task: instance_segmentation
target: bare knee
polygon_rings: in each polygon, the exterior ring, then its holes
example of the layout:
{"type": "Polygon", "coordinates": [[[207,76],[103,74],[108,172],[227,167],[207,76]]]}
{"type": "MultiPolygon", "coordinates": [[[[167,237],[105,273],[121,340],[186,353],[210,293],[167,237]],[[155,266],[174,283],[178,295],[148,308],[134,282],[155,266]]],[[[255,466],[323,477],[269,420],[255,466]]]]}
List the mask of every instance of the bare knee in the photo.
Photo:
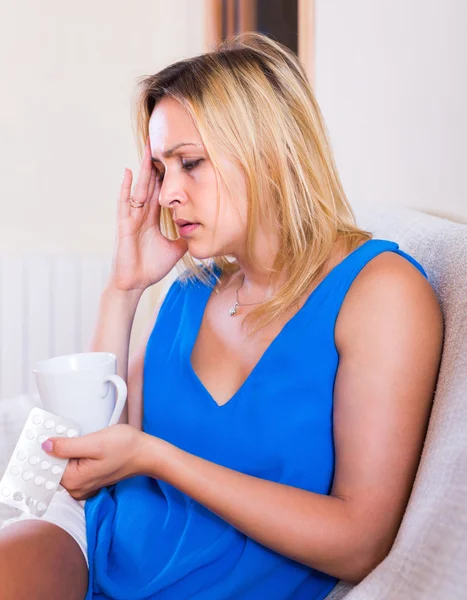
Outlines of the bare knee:
{"type": "Polygon", "coordinates": [[[13,523],[0,530],[0,599],[5,600],[32,600],[43,598],[50,600],[83,600],[86,594],[88,583],[88,570],[84,556],[78,544],[67,531],[49,522],[38,520],[27,520],[13,523]]]}

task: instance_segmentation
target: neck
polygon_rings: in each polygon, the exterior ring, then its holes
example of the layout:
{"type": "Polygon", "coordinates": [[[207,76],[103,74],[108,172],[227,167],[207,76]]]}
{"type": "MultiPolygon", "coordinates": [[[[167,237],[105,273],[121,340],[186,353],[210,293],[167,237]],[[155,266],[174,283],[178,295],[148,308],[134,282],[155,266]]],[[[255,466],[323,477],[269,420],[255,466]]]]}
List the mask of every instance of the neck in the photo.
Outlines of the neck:
{"type": "Polygon", "coordinates": [[[238,263],[240,267],[238,272],[231,281],[235,284],[239,303],[251,303],[262,302],[270,298],[278,288],[282,286],[287,277],[287,273],[274,273],[272,269],[273,259],[269,258],[269,260],[264,256],[257,258],[254,265],[250,264],[238,257],[236,257],[238,263]]]}
{"type": "Polygon", "coordinates": [[[253,251],[254,259],[250,260],[244,255],[244,244],[239,251],[232,253],[240,268],[238,274],[232,280],[237,290],[241,284],[239,295],[239,302],[243,304],[250,303],[260,303],[269,299],[283,285],[287,278],[287,272],[277,273],[273,271],[273,265],[279,249],[279,242],[278,237],[273,226],[260,226],[255,235],[255,245],[253,251]]]}

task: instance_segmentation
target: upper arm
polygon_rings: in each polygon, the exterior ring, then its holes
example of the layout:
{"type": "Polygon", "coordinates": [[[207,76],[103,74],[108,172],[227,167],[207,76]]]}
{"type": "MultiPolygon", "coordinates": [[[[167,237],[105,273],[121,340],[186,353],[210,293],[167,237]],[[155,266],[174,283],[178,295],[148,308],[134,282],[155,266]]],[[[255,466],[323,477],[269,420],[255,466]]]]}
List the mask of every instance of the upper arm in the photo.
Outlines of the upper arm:
{"type": "Polygon", "coordinates": [[[140,430],[142,429],[143,405],[143,384],[144,362],[147,344],[156,322],[163,299],[160,299],[157,303],[145,329],[134,352],[130,355],[128,363],[127,386],[128,390],[127,409],[126,414],[121,416],[131,425],[140,430]]]}
{"type": "Polygon", "coordinates": [[[348,292],[336,322],[335,337],[339,358],[334,391],[334,432],[336,459],[332,495],[344,499],[349,516],[356,525],[363,555],[367,557],[368,568],[372,569],[381,561],[390,549],[397,533],[409,497],[420,458],[436,385],[443,340],[443,317],[436,295],[426,278],[405,258],[388,251],[372,259],[356,278],[348,292]]]}

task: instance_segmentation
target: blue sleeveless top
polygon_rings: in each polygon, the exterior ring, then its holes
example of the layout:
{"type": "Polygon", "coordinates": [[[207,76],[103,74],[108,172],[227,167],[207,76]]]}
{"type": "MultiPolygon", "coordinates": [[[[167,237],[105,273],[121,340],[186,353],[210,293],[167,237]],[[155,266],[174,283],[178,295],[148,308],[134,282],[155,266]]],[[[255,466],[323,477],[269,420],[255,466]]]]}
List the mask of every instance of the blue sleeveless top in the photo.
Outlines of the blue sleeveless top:
{"type": "MultiPolygon", "coordinates": [[[[190,357],[211,291],[210,287],[198,281],[183,284],[177,279],[169,289],[148,342],[144,366],[144,431],[167,441],[192,454],[247,474],[326,495],[330,495],[334,471],[333,426],[333,388],[339,357],[334,342],[334,325],[344,298],[355,277],[372,258],[385,251],[393,251],[405,257],[427,277],[421,265],[391,241],[374,239],[367,241],[342,260],[315,288],[302,307],[286,324],[267,349],[243,385],[227,403],[219,407],[192,369],[190,357]]],[[[89,567],[89,583],[86,599],[127,600],[318,600],[326,597],[337,583],[336,578],[294,561],[256,542],[203,506],[164,481],[137,475],[102,489],[85,503],[89,567]]]]}

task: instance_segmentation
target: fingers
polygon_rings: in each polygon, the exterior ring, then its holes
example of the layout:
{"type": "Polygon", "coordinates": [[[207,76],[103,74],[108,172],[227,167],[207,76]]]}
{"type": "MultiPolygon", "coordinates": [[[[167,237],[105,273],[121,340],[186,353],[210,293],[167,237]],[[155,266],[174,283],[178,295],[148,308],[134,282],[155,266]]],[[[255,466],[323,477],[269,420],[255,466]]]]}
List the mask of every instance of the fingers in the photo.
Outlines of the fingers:
{"type": "Polygon", "coordinates": [[[146,203],[153,198],[154,192],[158,188],[157,173],[151,160],[151,155],[150,140],[148,135],[140,172],[137,183],[132,194],[132,187],[133,175],[130,169],[125,169],[125,171],[120,193],[118,217],[129,217],[131,208],[130,197],[131,195],[135,201],[146,203]]]}
{"type": "Polygon", "coordinates": [[[154,224],[158,228],[160,228],[160,217],[161,207],[159,201],[159,197],[161,186],[161,182],[157,178],[157,174],[155,168],[153,167],[154,174],[153,172],[150,188],[150,194],[147,201],[149,204],[148,218],[149,222],[154,224]]]}
{"type": "Polygon", "coordinates": [[[137,202],[145,202],[148,198],[148,190],[153,169],[152,165],[150,143],[148,135],[140,172],[134,191],[132,195],[137,202]]]}
{"type": "Polygon", "coordinates": [[[129,200],[131,192],[132,181],[133,177],[131,170],[125,168],[124,176],[121,187],[120,194],[118,214],[119,218],[122,217],[128,217],[130,214],[130,205],[129,200]]]}
{"type": "Polygon", "coordinates": [[[50,438],[42,443],[42,449],[49,454],[51,454],[60,458],[70,458],[97,457],[99,453],[99,449],[94,434],[87,434],[89,435],[67,439],[63,437],[57,438],[50,438]]]}
{"type": "Polygon", "coordinates": [[[151,200],[156,186],[159,182],[157,180],[157,172],[154,166],[152,164],[151,167],[151,172],[149,184],[147,198],[151,200]]]}

